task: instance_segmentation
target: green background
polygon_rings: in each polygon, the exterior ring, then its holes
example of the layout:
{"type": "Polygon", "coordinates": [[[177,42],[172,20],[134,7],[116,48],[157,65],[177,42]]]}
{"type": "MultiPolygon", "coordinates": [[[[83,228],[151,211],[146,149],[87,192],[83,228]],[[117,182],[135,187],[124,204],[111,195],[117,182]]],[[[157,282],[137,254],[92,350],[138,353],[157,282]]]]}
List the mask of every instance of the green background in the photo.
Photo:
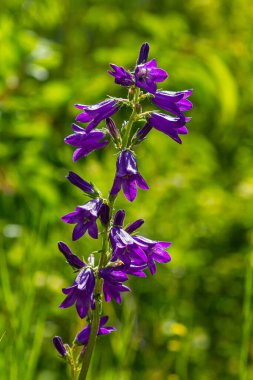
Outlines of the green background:
{"type": "MultiPolygon", "coordinates": [[[[0,171],[1,209],[0,228],[1,243],[0,264],[1,283],[0,344],[0,379],[15,380],[57,380],[69,377],[66,366],[57,356],[51,341],[53,335],[62,335],[64,342],[71,341],[82,325],[73,308],[62,310],[57,307],[63,299],[60,288],[71,285],[74,275],[57,249],[57,241],[62,240],[69,244],[75,253],[87,257],[90,251],[97,248],[97,243],[87,236],[75,243],[71,242],[72,227],[61,222],[60,217],[86,201],[81,192],[69,184],[65,177],[69,169],[94,182],[105,192],[111,187],[115,169],[115,152],[112,145],[72,164],[72,149],[63,142],[77,113],[73,103],[93,104],[109,96],[125,96],[125,89],[113,84],[113,78],[107,74],[109,62],[132,68],[137,58],[140,45],[147,40],[151,46],[150,58],[157,58],[158,64],[170,74],[162,88],[168,90],[195,89],[191,98],[194,104],[188,135],[184,137],[181,146],[154,129],[137,150],[139,170],[150,186],[150,191],[139,191],[136,201],[130,205],[121,193],[116,207],[127,208],[127,223],[139,217],[146,219],[140,233],[154,239],[172,241],[172,263],[158,266],[157,276],[128,281],[133,292],[124,295],[122,305],[118,306],[114,301],[103,308],[118,331],[98,341],[89,379],[108,380],[228,380],[253,378],[253,346],[250,333],[253,251],[253,157],[252,99],[253,95],[252,59],[253,3],[249,0],[171,0],[151,1],[139,0],[115,1],[2,0],[0,8],[0,41],[1,47],[0,78],[0,171]]],[[[118,113],[114,119],[120,124],[127,115],[118,113]]]]}

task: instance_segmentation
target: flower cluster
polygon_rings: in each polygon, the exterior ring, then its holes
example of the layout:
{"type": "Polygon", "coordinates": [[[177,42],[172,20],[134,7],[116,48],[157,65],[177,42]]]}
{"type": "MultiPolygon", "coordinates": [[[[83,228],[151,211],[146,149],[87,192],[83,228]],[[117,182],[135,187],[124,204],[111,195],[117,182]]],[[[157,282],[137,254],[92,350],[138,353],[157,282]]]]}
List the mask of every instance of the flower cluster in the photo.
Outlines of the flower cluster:
{"type": "Polygon", "coordinates": [[[72,211],[61,218],[66,223],[74,225],[72,236],[73,241],[80,239],[87,232],[91,238],[98,239],[101,227],[102,249],[89,254],[87,261],[75,255],[66,243],[59,242],[58,247],[68,263],[77,273],[72,285],[62,290],[65,297],[59,308],[68,308],[75,305],[78,315],[82,319],[86,318],[88,323],[76,336],[73,348],[63,343],[60,337],[56,336],[53,340],[55,347],[61,356],[67,360],[72,367],[72,372],[85,375],[88,367],[97,336],[115,331],[115,327],[105,326],[108,316],[101,317],[102,304],[103,298],[107,303],[114,299],[117,303],[121,303],[122,293],[131,291],[129,287],[125,284],[129,276],[146,277],[146,269],[154,276],[156,269],[156,263],[167,263],[172,259],[167,251],[170,246],[170,242],[153,240],[135,233],[145,221],[139,219],[124,227],[125,210],[115,210],[115,201],[121,189],[128,201],[133,202],[137,195],[137,187],[148,191],[148,185],[138,170],[136,158],[133,150],[134,146],[142,142],[153,128],[166,134],[178,143],[182,142],[179,135],[189,133],[185,125],[191,119],[185,116],[184,112],[190,110],[192,105],[188,98],[193,90],[179,91],[175,92],[157,90],[157,83],[162,82],[168,77],[166,71],[158,67],[155,58],[148,61],[149,49],[148,43],[144,43],[141,47],[136,66],[133,72],[128,71],[124,68],[111,63],[112,70],[107,71],[115,78],[115,83],[128,88],[128,99],[109,98],[94,105],[75,104],[77,108],[82,111],[76,116],[76,122],[83,125],[72,124],[73,134],[66,137],[64,142],[77,148],[72,156],[74,162],[96,150],[104,147],[112,141],[117,151],[116,172],[115,177],[107,198],[103,197],[101,193],[93,184],[86,181],[74,172],[69,172],[67,178],[71,184],[82,190],[89,199],[85,204],[79,205],[72,211]],[[119,129],[111,117],[124,106],[131,108],[132,112],[128,122],[124,122],[119,129]],[[141,102],[149,101],[163,110],[163,113],[158,110],[143,112],[141,102]],[[82,346],[81,353],[74,359],[74,350],[75,346],[82,346]],[[99,123],[105,121],[105,128],[98,129],[99,123]],[[144,119],[144,125],[140,124],[144,119]]]}

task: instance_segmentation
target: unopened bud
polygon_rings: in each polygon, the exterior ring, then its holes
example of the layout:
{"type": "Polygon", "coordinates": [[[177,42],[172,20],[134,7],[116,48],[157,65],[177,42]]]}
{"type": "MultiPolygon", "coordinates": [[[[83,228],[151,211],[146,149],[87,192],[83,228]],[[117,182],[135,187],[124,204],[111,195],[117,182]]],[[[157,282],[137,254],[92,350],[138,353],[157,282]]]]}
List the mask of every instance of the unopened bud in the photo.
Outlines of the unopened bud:
{"type": "Polygon", "coordinates": [[[143,43],[140,49],[139,57],[137,63],[137,65],[139,65],[147,62],[148,58],[149,50],[149,45],[146,41],[146,43],[143,43]]]}
{"type": "Polygon", "coordinates": [[[106,118],[106,125],[110,134],[114,140],[118,140],[120,136],[119,132],[114,121],[110,118],[106,118]]]}

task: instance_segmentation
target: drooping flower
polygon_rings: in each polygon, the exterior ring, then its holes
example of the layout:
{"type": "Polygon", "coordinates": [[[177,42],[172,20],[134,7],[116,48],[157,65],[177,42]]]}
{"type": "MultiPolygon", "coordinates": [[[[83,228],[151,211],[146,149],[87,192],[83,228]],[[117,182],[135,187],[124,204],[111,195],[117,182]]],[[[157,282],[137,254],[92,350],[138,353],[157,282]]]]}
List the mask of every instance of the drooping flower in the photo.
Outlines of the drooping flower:
{"type": "Polygon", "coordinates": [[[149,45],[146,41],[146,43],[143,43],[140,49],[139,57],[138,58],[137,65],[140,65],[147,62],[149,51],[149,45]]]}
{"type": "Polygon", "coordinates": [[[89,183],[84,180],[78,175],[72,171],[71,170],[66,178],[75,186],[79,188],[89,195],[95,194],[95,191],[93,185],[89,183]]]}
{"type": "Polygon", "coordinates": [[[182,143],[182,141],[178,135],[181,134],[186,134],[189,132],[184,124],[190,120],[190,118],[180,117],[173,117],[169,115],[160,113],[155,113],[154,111],[149,119],[150,124],[156,129],[164,133],[180,144],[182,143]]]}
{"type": "Polygon", "coordinates": [[[85,130],[75,124],[72,124],[72,128],[75,133],[68,136],[64,139],[65,143],[79,148],[74,151],[73,157],[73,161],[77,161],[77,160],[90,154],[90,153],[107,145],[109,141],[104,139],[106,135],[101,131],[97,130],[87,133],[87,129],[85,130]]]}
{"type": "Polygon", "coordinates": [[[99,216],[100,210],[102,205],[102,201],[98,198],[86,202],[83,206],[77,206],[75,211],[65,215],[62,218],[63,221],[70,224],[77,224],[74,228],[72,236],[72,240],[77,240],[85,234],[87,230],[89,234],[92,238],[97,239],[98,237],[98,229],[96,221],[99,216]]]}
{"type": "Polygon", "coordinates": [[[142,277],[145,278],[146,276],[147,275],[143,272],[147,267],[147,263],[138,264],[133,262],[131,262],[131,263],[127,265],[123,263],[117,263],[117,270],[119,270],[127,274],[138,277],[142,277]]]}
{"type": "Polygon", "coordinates": [[[124,86],[130,86],[134,84],[133,75],[122,67],[120,67],[114,64],[110,64],[113,70],[108,70],[108,73],[113,76],[115,77],[115,83],[124,86]]]}
{"type": "Polygon", "coordinates": [[[117,160],[116,169],[116,174],[112,188],[110,194],[112,196],[116,196],[122,187],[125,195],[128,200],[132,202],[136,198],[137,192],[137,184],[141,188],[145,190],[149,188],[147,184],[143,178],[138,171],[137,163],[135,158],[133,154],[130,150],[124,150],[119,156],[117,160]]]}
{"type": "MultiPolygon", "coordinates": [[[[76,338],[76,342],[77,344],[86,346],[88,344],[91,331],[91,325],[89,324],[80,332],[79,332],[76,338]]],[[[100,318],[100,320],[99,327],[97,335],[99,336],[100,335],[109,334],[113,331],[117,331],[115,330],[117,329],[111,326],[105,326],[108,320],[108,316],[104,316],[100,318]]]]}
{"type": "Polygon", "coordinates": [[[66,288],[62,289],[63,293],[67,295],[67,296],[60,306],[60,308],[67,308],[76,303],[76,309],[80,317],[80,318],[84,318],[87,314],[90,308],[94,309],[95,307],[94,294],[95,280],[93,272],[90,267],[84,267],[79,273],[71,287],[66,288]]]}
{"type": "Polygon", "coordinates": [[[157,91],[154,96],[151,100],[152,102],[161,108],[179,117],[183,117],[183,112],[186,111],[190,110],[192,107],[192,103],[187,99],[192,93],[192,89],[187,90],[175,92],[171,91],[157,91]]]}
{"type": "Polygon", "coordinates": [[[103,290],[106,302],[108,302],[113,298],[115,299],[117,303],[121,303],[121,292],[126,292],[131,290],[126,286],[121,283],[127,280],[128,280],[128,276],[122,271],[121,271],[116,267],[106,267],[99,270],[99,276],[104,279],[103,286],[103,290]]]}
{"type": "Polygon", "coordinates": [[[83,268],[85,265],[85,264],[78,256],[74,255],[68,245],[61,241],[59,242],[58,243],[58,247],[60,251],[65,257],[68,263],[73,267],[79,269],[83,268]]]}
{"type": "Polygon", "coordinates": [[[146,264],[147,260],[146,256],[142,249],[142,244],[137,243],[123,228],[123,222],[125,214],[124,210],[119,210],[115,215],[114,221],[114,225],[110,232],[110,239],[113,250],[111,261],[113,262],[119,259],[126,265],[130,265],[132,261],[136,260],[140,264],[146,264]]]}
{"type": "Polygon", "coordinates": [[[55,336],[52,341],[53,341],[53,343],[56,349],[61,356],[64,357],[67,355],[67,352],[65,347],[62,341],[61,337],[57,336],[55,336]]]}
{"type": "Polygon", "coordinates": [[[150,240],[150,239],[140,236],[136,235],[138,236],[133,236],[134,241],[138,242],[137,243],[142,245],[142,248],[145,253],[147,257],[147,265],[149,268],[152,275],[154,275],[156,271],[156,266],[155,261],[159,262],[160,263],[166,263],[170,261],[171,259],[170,255],[168,253],[165,249],[171,246],[172,243],[168,242],[150,240]]]}
{"type": "Polygon", "coordinates": [[[76,121],[83,123],[89,122],[85,130],[88,133],[92,130],[103,120],[110,116],[111,116],[118,111],[119,107],[116,100],[112,99],[107,99],[94,105],[86,105],[78,104],[74,105],[79,109],[80,109],[84,110],[76,117],[76,121]]]}
{"type": "Polygon", "coordinates": [[[142,88],[149,92],[153,94],[155,93],[157,88],[156,83],[159,82],[163,82],[168,76],[167,72],[164,70],[157,67],[157,63],[155,59],[152,59],[152,60],[146,63],[138,65],[135,70],[135,83],[137,87],[142,88]]]}

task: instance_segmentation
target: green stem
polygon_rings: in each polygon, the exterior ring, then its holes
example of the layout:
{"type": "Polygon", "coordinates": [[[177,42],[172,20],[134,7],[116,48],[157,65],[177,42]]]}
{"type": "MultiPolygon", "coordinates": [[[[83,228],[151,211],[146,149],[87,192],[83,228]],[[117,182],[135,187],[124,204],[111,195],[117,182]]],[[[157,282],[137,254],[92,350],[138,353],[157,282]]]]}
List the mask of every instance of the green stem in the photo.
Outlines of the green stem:
{"type": "Polygon", "coordinates": [[[127,148],[128,147],[131,134],[132,127],[135,120],[136,120],[136,116],[138,113],[136,110],[136,106],[139,102],[139,98],[140,90],[141,89],[137,88],[135,90],[134,100],[133,98],[133,109],[131,115],[127,124],[126,131],[123,140],[123,147],[127,148]]]}
{"type": "MultiPolygon", "coordinates": [[[[91,323],[91,331],[88,345],[85,353],[83,358],[83,362],[79,377],[79,380],[84,380],[86,379],[96,342],[100,319],[102,298],[102,287],[103,283],[102,279],[98,278],[96,279],[95,294],[96,298],[95,305],[95,309],[93,313],[93,317],[91,323]]],[[[105,226],[103,233],[102,247],[100,259],[98,267],[98,273],[100,268],[104,267],[107,259],[106,255],[108,248],[109,234],[113,208],[116,197],[110,198],[108,204],[110,211],[109,221],[107,226],[105,226]]]]}

